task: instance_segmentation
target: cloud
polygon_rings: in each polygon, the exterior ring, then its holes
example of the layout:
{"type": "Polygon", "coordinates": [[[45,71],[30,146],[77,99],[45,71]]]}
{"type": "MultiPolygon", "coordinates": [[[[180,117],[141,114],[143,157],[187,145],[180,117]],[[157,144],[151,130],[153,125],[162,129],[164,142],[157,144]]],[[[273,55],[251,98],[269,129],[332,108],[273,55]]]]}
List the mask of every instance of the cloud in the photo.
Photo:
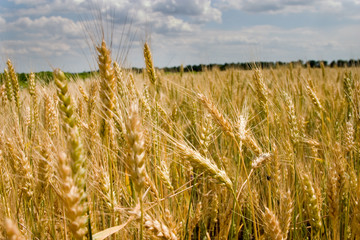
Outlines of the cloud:
{"type": "Polygon", "coordinates": [[[176,18],[172,16],[168,16],[164,17],[163,21],[157,21],[153,24],[155,24],[155,28],[157,31],[158,32],[164,33],[165,32],[179,32],[181,33],[187,31],[192,31],[192,28],[190,24],[183,21],[183,20],[176,18]]]}
{"type": "Polygon", "coordinates": [[[36,5],[41,4],[46,2],[46,0],[9,0],[7,1],[14,2],[16,4],[21,4],[32,5],[36,5]]]}
{"type": "Polygon", "coordinates": [[[155,65],[164,66],[171,66],[183,64],[217,63],[234,62],[261,61],[283,61],[319,59],[327,60],[357,58],[360,54],[360,43],[356,40],[360,38],[360,33],[352,29],[360,29],[360,24],[346,27],[340,26],[329,29],[324,29],[312,27],[301,27],[290,29],[268,25],[260,25],[243,28],[239,30],[204,30],[200,32],[195,32],[178,38],[174,36],[164,39],[157,35],[153,40],[154,58],[155,65]],[[161,49],[168,49],[162,53],[161,49]]]}
{"type": "Polygon", "coordinates": [[[340,11],[343,7],[343,3],[347,1],[337,0],[219,0],[215,5],[222,9],[236,9],[241,10],[246,12],[259,13],[272,13],[270,14],[279,13],[289,13],[312,12],[322,12],[324,11],[329,12],[333,12],[340,11]]]}
{"type": "MultiPolygon", "coordinates": [[[[117,45],[124,33],[124,26],[130,26],[129,35],[138,34],[133,43],[136,59],[131,65],[139,66],[143,64],[141,45],[145,34],[150,34],[155,64],[159,66],[216,62],[247,61],[254,55],[263,60],[294,60],[298,59],[343,58],[360,56],[359,33],[353,29],[360,29],[358,13],[360,9],[360,0],[102,0],[12,0],[14,9],[6,9],[6,5],[1,7],[0,26],[0,54],[12,56],[19,59],[29,59],[35,63],[34,59],[38,59],[39,67],[47,59],[52,65],[64,63],[58,67],[76,68],[81,71],[89,67],[88,59],[84,58],[82,51],[88,52],[89,48],[84,38],[84,24],[89,27],[88,33],[93,34],[96,44],[101,38],[101,23],[105,33],[105,37],[108,41],[112,32],[113,49],[117,49],[117,45]],[[249,22],[243,24],[235,19],[245,12],[260,18],[255,23],[249,22]],[[310,16],[316,20],[317,14],[322,14],[316,26],[309,21],[303,21],[302,16],[310,16]],[[291,24],[281,22],[292,13],[298,14],[299,21],[292,19],[291,24]],[[228,13],[233,14],[231,23],[227,18],[221,19],[228,13]],[[334,19],[332,27],[323,19],[334,19]],[[96,16],[101,12],[103,23],[96,16]],[[271,23],[263,22],[271,17],[271,23]],[[267,14],[272,14],[266,18],[261,18],[267,14]],[[277,18],[279,13],[282,18],[277,18]]],[[[129,50],[130,43],[124,39],[121,45],[129,50]]],[[[48,68],[47,61],[44,68],[48,68]]],[[[116,50],[112,53],[117,56],[116,50]]],[[[94,51],[91,56],[96,56],[94,51]]],[[[90,41],[90,47],[94,44],[90,41]]]]}
{"type": "Polygon", "coordinates": [[[31,56],[38,56],[47,57],[55,55],[59,56],[68,54],[72,47],[70,43],[59,41],[54,40],[56,39],[50,39],[50,41],[27,41],[23,40],[13,41],[3,41],[3,43],[6,47],[6,53],[10,55],[25,54],[31,56]]]}
{"type": "Polygon", "coordinates": [[[179,15],[190,16],[195,20],[205,22],[212,21],[221,22],[221,11],[213,7],[210,0],[175,0],[171,1],[165,0],[156,0],[153,6],[153,10],[163,13],[167,15],[179,15]]]}
{"type": "Polygon", "coordinates": [[[0,16],[0,32],[3,31],[4,31],[6,24],[6,20],[0,16]]]}
{"type": "MultiPolygon", "coordinates": [[[[79,56],[79,49],[81,46],[81,42],[83,42],[82,31],[80,24],[69,19],[59,16],[44,17],[41,17],[32,19],[28,17],[22,17],[12,22],[8,22],[6,25],[6,35],[1,39],[0,46],[2,46],[1,53],[12,58],[31,59],[52,59],[55,57],[66,56],[79,56]]],[[[21,67],[19,71],[24,71],[21,67]]],[[[48,64],[45,66],[49,67],[48,64]]]]}
{"type": "MultiPolygon", "coordinates": [[[[126,15],[136,25],[153,24],[151,27],[155,30],[163,33],[175,31],[188,31],[200,24],[211,22],[221,22],[222,12],[213,6],[210,0],[130,0],[122,0],[124,1],[112,0],[104,1],[100,3],[96,0],[91,0],[87,1],[81,0],[57,0],[47,1],[43,4],[35,4],[41,0],[34,0],[34,4],[30,4],[25,8],[12,9],[3,15],[9,18],[16,17],[30,17],[60,15],[72,16],[73,20],[82,16],[89,18],[99,13],[97,8],[101,8],[102,15],[110,21],[114,16],[117,24],[124,24],[126,15]]],[[[13,0],[16,1],[26,1],[24,0],[13,0]]]]}
{"type": "Polygon", "coordinates": [[[4,12],[4,16],[8,17],[43,16],[55,15],[66,14],[80,14],[88,11],[92,1],[76,0],[16,0],[12,0],[19,4],[23,4],[11,9],[11,11],[4,12]]]}
{"type": "Polygon", "coordinates": [[[28,17],[24,17],[20,18],[15,21],[8,24],[8,28],[10,31],[21,32],[25,35],[31,36],[35,33],[40,33],[44,36],[48,37],[49,36],[60,36],[64,34],[68,36],[74,36],[81,35],[82,31],[80,24],[73,21],[67,18],[59,16],[43,17],[32,19],[28,17]]]}
{"type": "Polygon", "coordinates": [[[171,15],[165,15],[159,12],[149,12],[145,10],[138,9],[139,10],[132,9],[128,12],[131,17],[131,21],[133,18],[135,27],[142,28],[145,26],[150,28],[152,33],[163,34],[172,33],[172,34],[176,33],[180,34],[184,32],[188,32],[193,30],[194,24],[187,22],[180,18],[175,17],[171,15]]]}

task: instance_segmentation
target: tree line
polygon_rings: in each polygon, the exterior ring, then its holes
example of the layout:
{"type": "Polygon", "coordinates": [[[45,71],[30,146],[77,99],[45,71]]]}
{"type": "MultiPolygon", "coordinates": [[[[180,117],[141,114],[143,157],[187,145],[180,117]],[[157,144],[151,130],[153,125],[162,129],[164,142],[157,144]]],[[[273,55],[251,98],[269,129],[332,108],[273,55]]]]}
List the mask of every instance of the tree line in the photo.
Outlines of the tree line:
{"type": "MultiPolygon", "coordinates": [[[[223,71],[229,69],[251,70],[256,66],[265,69],[272,68],[276,68],[284,66],[291,64],[295,67],[297,66],[315,68],[320,68],[322,63],[326,67],[360,67],[360,59],[357,60],[352,59],[348,60],[340,60],[328,62],[329,61],[324,61],[310,60],[305,62],[301,60],[289,62],[283,62],[279,61],[275,62],[267,62],[263,61],[255,62],[235,63],[215,64],[204,64],[194,65],[180,66],[157,68],[167,73],[186,72],[200,72],[208,70],[217,69],[223,71]]],[[[86,71],[79,73],[65,73],[68,79],[85,79],[89,77],[97,71],[86,71]]],[[[53,79],[53,75],[52,71],[44,71],[36,73],[37,78],[45,83],[49,83],[53,79]]],[[[29,75],[28,73],[18,73],[18,77],[20,85],[26,86],[29,75]]],[[[134,67],[130,69],[138,73],[141,73],[145,70],[142,68],[138,68],[134,67]]],[[[3,83],[4,81],[4,74],[0,72],[0,82],[3,83]]]]}
{"type": "MultiPolygon", "coordinates": [[[[289,62],[283,62],[279,61],[275,62],[267,62],[263,61],[255,62],[235,63],[215,64],[209,64],[191,65],[183,66],[165,67],[161,69],[165,72],[200,72],[206,70],[213,70],[211,69],[216,68],[221,71],[226,70],[230,68],[232,69],[249,70],[253,69],[255,66],[260,67],[264,69],[281,67],[282,66],[286,66],[293,63],[293,66],[298,66],[314,68],[320,68],[322,62],[325,67],[332,67],[330,68],[339,67],[360,67],[360,59],[356,60],[352,59],[349,60],[340,60],[328,62],[329,61],[324,61],[310,60],[305,62],[301,60],[289,62]]],[[[137,69],[137,70],[141,72],[141,69],[137,69]]]]}

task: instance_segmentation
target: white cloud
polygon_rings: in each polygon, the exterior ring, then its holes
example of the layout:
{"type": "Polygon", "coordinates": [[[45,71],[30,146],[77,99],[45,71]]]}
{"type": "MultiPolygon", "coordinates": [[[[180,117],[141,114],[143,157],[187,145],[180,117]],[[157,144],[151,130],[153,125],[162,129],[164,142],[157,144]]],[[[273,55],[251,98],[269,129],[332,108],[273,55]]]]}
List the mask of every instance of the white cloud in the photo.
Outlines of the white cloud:
{"type": "Polygon", "coordinates": [[[28,18],[30,17],[23,17],[18,19],[14,22],[9,23],[8,26],[11,31],[23,32],[24,35],[31,35],[35,33],[41,33],[45,36],[52,36],[66,34],[67,36],[71,35],[75,36],[77,35],[81,35],[82,31],[80,24],[75,22],[71,20],[60,16],[43,17],[44,16],[39,18],[33,19],[28,18]]]}
{"type": "MultiPolygon", "coordinates": [[[[17,59],[17,58],[26,59],[41,59],[46,63],[45,59],[50,59],[55,56],[59,57],[68,56],[77,56],[79,52],[80,42],[83,42],[82,31],[80,24],[69,19],[59,16],[43,17],[32,19],[28,17],[22,17],[12,22],[7,22],[6,27],[5,38],[1,39],[0,46],[2,46],[1,54],[17,59]]],[[[19,68],[19,71],[24,71],[23,69],[19,68]]]]}
{"type": "Polygon", "coordinates": [[[58,41],[55,39],[49,39],[49,41],[36,41],[32,40],[28,41],[23,40],[13,41],[3,41],[3,43],[6,47],[6,53],[11,55],[18,54],[26,54],[30,56],[37,56],[48,57],[54,55],[54,54],[59,55],[64,55],[68,54],[70,49],[72,48],[71,44],[62,41],[58,41]]]}
{"type": "Polygon", "coordinates": [[[166,16],[164,19],[164,21],[158,21],[155,23],[155,27],[162,32],[166,31],[167,32],[177,31],[182,32],[187,31],[191,31],[192,29],[190,25],[182,20],[174,17],[172,16],[166,16]]]}
{"type": "Polygon", "coordinates": [[[140,10],[130,9],[129,14],[135,21],[133,24],[137,27],[141,28],[145,26],[150,27],[152,32],[161,34],[172,33],[176,33],[180,34],[184,32],[188,32],[193,30],[194,24],[185,21],[180,18],[175,17],[171,15],[165,15],[159,12],[147,12],[149,11],[138,9],[140,10]]]}

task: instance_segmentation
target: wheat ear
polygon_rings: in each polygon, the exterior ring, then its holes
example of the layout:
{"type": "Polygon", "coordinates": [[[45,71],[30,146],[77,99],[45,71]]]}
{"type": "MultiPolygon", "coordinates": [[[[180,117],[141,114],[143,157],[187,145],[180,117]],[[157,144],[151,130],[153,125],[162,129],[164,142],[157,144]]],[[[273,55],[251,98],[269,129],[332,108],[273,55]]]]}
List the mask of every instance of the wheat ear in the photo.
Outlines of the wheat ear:
{"type": "Polygon", "coordinates": [[[282,195],[280,207],[281,213],[280,219],[280,223],[281,229],[283,233],[283,238],[286,240],[290,229],[290,225],[292,220],[294,207],[292,199],[290,190],[288,191],[283,193],[282,195]]]}
{"type": "Polygon", "coordinates": [[[163,183],[168,189],[168,190],[173,191],[174,189],[172,185],[170,177],[170,173],[169,169],[165,160],[160,160],[160,164],[161,165],[157,166],[159,170],[159,174],[160,178],[163,183]]]}
{"type": "Polygon", "coordinates": [[[251,164],[253,169],[256,169],[260,167],[270,160],[272,156],[270,153],[264,153],[262,154],[258,157],[253,160],[252,164],[251,164]]]}
{"type": "Polygon", "coordinates": [[[330,168],[328,171],[327,192],[328,203],[329,213],[330,220],[332,224],[332,230],[334,239],[339,237],[338,236],[339,225],[340,205],[340,177],[336,168],[335,165],[334,166],[330,166],[330,168]]]}
{"type": "Polygon", "coordinates": [[[100,82],[101,90],[100,95],[103,103],[104,109],[105,114],[107,119],[112,119],[113,115],[114,108],[116,104],[116,82],[115,73],[112,64],[111,53],[109,49],[107,48],[105,40],[102,40],[101,46],[97,47],[98,55],[98,60],[99,72],[101,79],[101,84],[100,82]]]}
{"type": "Polygon", "coordinates": [[[213,163],[207,158],[202,156],[199,152],[193,149],[185,144],[178,142],[177,141],[176,146],[180,151],[183,157],[187,159],[194,165],[201,170],[209,172],[212,177],[225,184],[225,185],[228,189],[233,190],[233,185],[230,179],[226,173],[225,171],[221,170],[213,163]]]}
{"type": "Polygon", "coordinates": [[[145,224],[144,222],[144,227],[153,235],[157,238],[159,239],[166,240],[176,240],[178,239],[176,235],[169,227],[155,219],[151,218],[147,213],[144,218],[145,224]]]}
{"type": "Polygon", "coordinates": [[[355,145],[354,136],[355,134],[354,127],[351,121],[347,121],[349,122],[346,122],[345,142],[345,150],[348,152],[352,151],[354,149],[355,145]]]}
{"type": "Polygon", "coordinates": [[[286,103],[285,106],[287,114],[290,130],[290,134],[292,142],[295,144],[297,144],[300,136],[299,131],[297,119],[295,111],[295,107],[293,102],[290,96],[285,92],[282,94],[284,95],[285,103],[286,103]]]}
{"type": "Polygon", "coordinates": [[[39,117],[39,109],[37,100],[38,94],[37,96],[36,86],[35,75],[32,71],[29,75],[29,80],[28,78],[29,84],[29,91],[31,98],[31,107],[33,120],[34,122],[38,121],[39,117]]]}
{"type": "MultiPolygon", "coordinates": [[[[9,137],[6,143],[6,145],[9,151],[11,159],[12,166],[15,174],[16,174],[20,177],[19,180],[20,188],[27,198],[27,199],[31,199],[32,198],[34,194],[33,183],[33,173],[32,168],[30,164],[30,162],[23,149],[25,148],[19,138],[17,142],[12,141],[9,137]],[[20,145],[20,149],[16,151],[13,147],[18,145],[20,145]]],[[[19,134],[15,128],[15,134],[17,135],[19,134]]]]}
{"type": "Polygon", "coordinates": [[[61,193],[61,197],[64,203],[66,212],[66,216],[69,222],[69,227],[73,235],[77,239],[83,239],[87,232],[87,225],[86,227],[87,219],[86,212],[87,208],[82,201],[82,191],[76,185],[72,177],[73,174],[66,154],[62,152],[58,157],[58,169],[60,184],[61,193]]]}
{"type": "Polygon", "coordinates": [[[346,99],[348,111],[347,112],[348,118],[350,118],[353,114],[353,108],[354,100],[353,102],[354,96],[354,80],[353,80],[351,72],[349,73],[345,73],[345,78],[344,76],[343,82],[344,94],[346,99]]]}
{"type": "Polygon", "coordinates": [[[269,239],[276,240],[283,240],[283,233],[281,229],[280,224],[275,214],[269,209],[265,207],[265,211],[263,215],[264,226],[264,230],[269,239]]]}
{"type": "MultiPolygon", "coordinates": [[[[68,85],[64,74],[61,70],[57,69],[54,72],[54,76],[55,82],[58,88],[58,96],[60,100],[60,107],[64,114],[64,120],[67,124],[67,129],[69,133],[69,138],[71,154],[71,170],[72,176],[74,183],[78,190],[79,198],[80,196],[79,202],[83,205],[84,209],[83,217],[86,218],[87,205],[86,184],[86,160],[84,156],[84,150],[75,118],[71,98],[68,92],[68,85]]],[[[91,236],[91,230],[89,227],[89,233],[91,236]]]]}
{"type": "Polygon", "coordinates": [[[306,90],[308,95],[309,95],[311,99],[313,104],[319,112],[320,114],[323,110],[324,112],[324,109],[314,89],[311,79],[308,79],[307,81],[306,90]]]}
{"type": "Polygon", "coordinates": [[[19,85],[18,78],[12,63],[10,59],[8,59],[7,62],[7,64],[11,81],[12,85],[12,87],[14,95],[15,102],[19,112],[20,110],[20,98],[19,85]]]}
{"type": "Polygon", "coordinates": [[[40,153],[42,157],[42,158],[39,159],[38,168],[38,185],[37,187],[42,196],[43,195],[45,191],[51,183],[53,175],[53,169],[51,163],[51,145],[49,144],[44,144],[46,143],[42,144],[40,153]]]}
{"type": "Polygon", "coordinates": [[[264,82],[263,76],[261,71],[259,70],[261,69],[255,69],[253,76],[253,79],[258,98],[259,98],[260,104],[266,114],[268,114],[268,90],[264,82]]]}
{"type": "Polygon", "coordinates": [[[17,226],[11,219],[7,218],[6,217],[5,223],[5,227],[7,235],[8,238],[6,239],[13,240],[24,240],[26,239],[19,230],[17,226]]]}
{"type": "Polygon", "coordinates": [[[305,173],[304,173],[302,177],[303,177],[303,184],[306,197],[307,201],[308,209],[310,217],[310,223],[315,234],[319,232],[322,228],[321,211],[318,201],[316,193],[312,183],[309,176],[305,173]]]}
{"type": "Polygon", "coordinates": [[[239,117],[236,125],[237,129],[237,133],[241,141],[243,141],[245,145],[251,149],[256,155],[258,155],[262,154],[262,150],[249,129],[247,129],[247,117],[243,116],[245,115],[240,115],[239,117]]]}
{"type": "Polygon", "coordinates": [[[13,89],[11,81],[10,75],[7,69],[4,69],[5,80],[5,84],[6,88],[7,99],[11,102],[13,98],[13,89]]]}
{"type": "Polygon", "coordinates": [[[213,117],[216,122],[221,128],[224,132],[226,134],[233,138],[235,138],[235,136],[233,132],[233,129],[230,123],[219,111],[209,98],[208,98],[202,94],[198,94],[197,97],[208,110],[213,117]]]}
{"type": "Polygon", "coordinates": [[[126,127],[127,131],[126,136],[130,150],[129,154],[129,163],[131,170],[131,175],[136,187],[136,189],[139,193],[144,186],[145,180],[145,143],[144,132],[143,132],[140,118],[138,114],[138,106],[134,103],[130,108],[128,119],[126,123],[126,127]]]}
{"type": "Polygon", "coordinates": [[[64,114],[64,119],[65,123],[67,123],[70,128],[74,128],[76,123],[75,117],[73,113],[74,113],[74,109],[71,103],[71,98],[69,93],[68,92],[68,86],[66,78],[64,73],[59,69],[55,69],[53,73],[55,83],[58,89],[57,94],[61,102],[60,104],[60,108],[64,114]]]}
{"type": "Polygon", "coordinates": [[[144,49],[144,56],[146,67],[147,73],[150,81],[155,87],[157,84],[157,77],[155,71],[154,64],[153,66],[153,61],[149,45],[147,44],[149,43],[145,43],[144,46],[143,51],[144,49]]]}
{"type": "Polygon", "coordinates": [[[57,133],[59,126],[58,118],[57,116],[57,112],[54,105],[53,100],[49,95],[45,93],[44,96],[44,113],[45,127],[51,137],[55,135],[57,133]]]}
{"type": "Polygon", "coordinates": [[[128,119],[126,123],[126,127],[127,131],[126,136],[129,148],[128,163],[130,170],[131,176],[133,180],[135,187],[139,197],[141,210],[141,220],[140,239],[143,240],[143,221],[144,215],[143,204],[142,189],[144,188],[146,175],[145,156],[145,139],[140,117],[138,115],[138,104],[131,104],[128,119]]]}
{"type": "Polygon", "coordinates": [[[5,105],[8,100],[6,90],[6,83],[5,83],[1,85],[0,90],[0,98],[2,102],[3,106],[5,105]]]}

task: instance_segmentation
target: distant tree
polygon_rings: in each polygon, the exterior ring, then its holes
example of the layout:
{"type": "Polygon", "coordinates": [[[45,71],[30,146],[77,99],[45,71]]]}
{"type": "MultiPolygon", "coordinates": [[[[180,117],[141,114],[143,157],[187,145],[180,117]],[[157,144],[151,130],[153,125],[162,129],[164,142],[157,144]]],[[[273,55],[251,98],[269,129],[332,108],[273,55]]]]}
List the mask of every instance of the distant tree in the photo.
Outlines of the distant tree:
{"type": "Polygon", "coordinates": [[[330,63],[330,67],[333,68],[337,66],[336,60],[335,62],[334,60],[330,63]]]}

